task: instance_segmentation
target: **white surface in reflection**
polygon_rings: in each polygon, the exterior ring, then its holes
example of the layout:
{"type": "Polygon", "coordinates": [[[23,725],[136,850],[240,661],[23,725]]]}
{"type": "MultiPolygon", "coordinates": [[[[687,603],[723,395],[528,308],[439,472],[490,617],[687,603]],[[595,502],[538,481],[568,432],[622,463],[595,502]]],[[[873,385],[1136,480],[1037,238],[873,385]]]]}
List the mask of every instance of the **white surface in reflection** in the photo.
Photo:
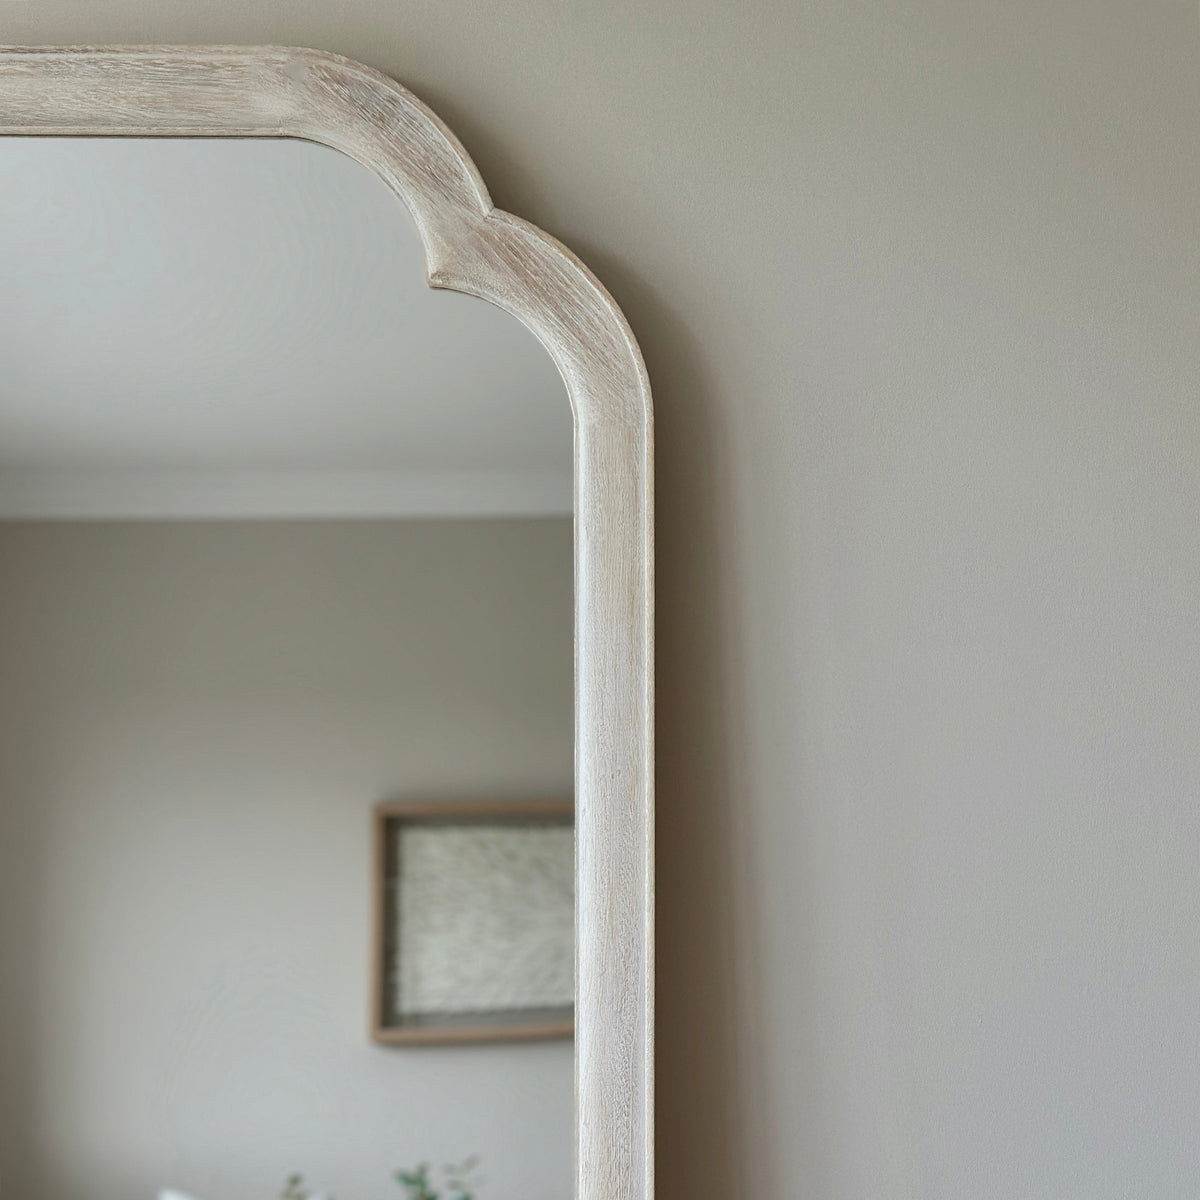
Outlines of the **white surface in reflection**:
{"type": "Polygon", "coordinates": [[[156,506],[177,515],[298,515],[356,515],[565,513],[571,509],[571,418],[562,380],[536,339],[515,318],[476,298],[427,288],[423,247],[403,204],[367,168],[326,147],[298,140],[0,139],[0,515],[133,515],[156,506]]]}

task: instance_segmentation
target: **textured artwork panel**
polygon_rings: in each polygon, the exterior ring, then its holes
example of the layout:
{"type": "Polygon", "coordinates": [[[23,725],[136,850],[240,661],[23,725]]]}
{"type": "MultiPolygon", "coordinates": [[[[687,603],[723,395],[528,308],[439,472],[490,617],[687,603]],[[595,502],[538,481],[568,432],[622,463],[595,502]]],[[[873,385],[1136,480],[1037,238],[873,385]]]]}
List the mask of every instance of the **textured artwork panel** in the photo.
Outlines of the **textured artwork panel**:
{"type": "Polygon", "coordinates": [[[397,951],[392,993],[398,1018],[434,1013],[446,1014],[568,1007],[574,1002],[574,829],[569,824],[446,824],[406,823],[398,827],[396,905],[397,951]]]}

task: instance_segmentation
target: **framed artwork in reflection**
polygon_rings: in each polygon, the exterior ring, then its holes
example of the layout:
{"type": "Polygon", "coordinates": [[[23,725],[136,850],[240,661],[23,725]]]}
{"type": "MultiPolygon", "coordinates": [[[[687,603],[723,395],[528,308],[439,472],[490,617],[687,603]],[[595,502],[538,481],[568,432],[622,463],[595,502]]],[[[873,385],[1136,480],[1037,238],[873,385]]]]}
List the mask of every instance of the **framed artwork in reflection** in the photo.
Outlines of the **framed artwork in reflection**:
{"type": "Polygon", "coordinates": [[[372,1037],[382,1043],[455,1042],[570,1037],[574,1031],[574,931],[575,885],[573,804],[569,802],[493,802],[428,804],[386,803],[375,809],[375,916],[372,1037]]]}

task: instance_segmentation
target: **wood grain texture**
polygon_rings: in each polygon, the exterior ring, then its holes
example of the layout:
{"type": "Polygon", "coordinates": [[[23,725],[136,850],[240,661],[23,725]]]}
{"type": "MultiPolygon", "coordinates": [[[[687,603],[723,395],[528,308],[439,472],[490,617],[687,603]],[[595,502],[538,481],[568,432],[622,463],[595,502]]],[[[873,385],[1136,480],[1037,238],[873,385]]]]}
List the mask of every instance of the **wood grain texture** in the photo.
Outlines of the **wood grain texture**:
{"type": "Polygon", "coordinates": [[[424,243],[429,284],[479,296],[513,313],[539,337],[564,377],[575,415],[577,954],[577,1200],[649,1200],[653,1192],[653,611],[652,417],[649,386],[637,344],[617,306],[578,258],[536,227],[493,207],[482,180],[463,148],[440,120],[404,88],[365,66],[324,52],[278,47],[78,47],[0,49],[0,135],[292,137],[323,143],[350,155],[377,173],[409,209],[424,243]]]}

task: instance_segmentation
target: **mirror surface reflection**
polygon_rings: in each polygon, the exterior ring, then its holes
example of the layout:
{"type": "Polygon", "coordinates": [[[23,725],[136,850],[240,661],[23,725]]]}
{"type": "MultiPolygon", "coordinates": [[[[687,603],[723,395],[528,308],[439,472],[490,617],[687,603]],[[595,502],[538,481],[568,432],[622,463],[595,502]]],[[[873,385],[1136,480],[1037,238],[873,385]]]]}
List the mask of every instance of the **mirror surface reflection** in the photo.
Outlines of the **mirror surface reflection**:
{"type": "Polygon", "coordinates": [[[476,1200],[564,1200],[572,1194],[572,429],[565,389],[546,353],[513,317],[470,297],[427,289],[420,238],[402,205],[371,172],[330,149],[291,140],[19,139],[0,139],[0,1194],[31,1200],[249,1200],[326,1195],[342,1200],[416,1199],[425,1163],[432,1191],[455,1198],[445,1166],[468,1164],[463,1189],[476,1200]]]}

